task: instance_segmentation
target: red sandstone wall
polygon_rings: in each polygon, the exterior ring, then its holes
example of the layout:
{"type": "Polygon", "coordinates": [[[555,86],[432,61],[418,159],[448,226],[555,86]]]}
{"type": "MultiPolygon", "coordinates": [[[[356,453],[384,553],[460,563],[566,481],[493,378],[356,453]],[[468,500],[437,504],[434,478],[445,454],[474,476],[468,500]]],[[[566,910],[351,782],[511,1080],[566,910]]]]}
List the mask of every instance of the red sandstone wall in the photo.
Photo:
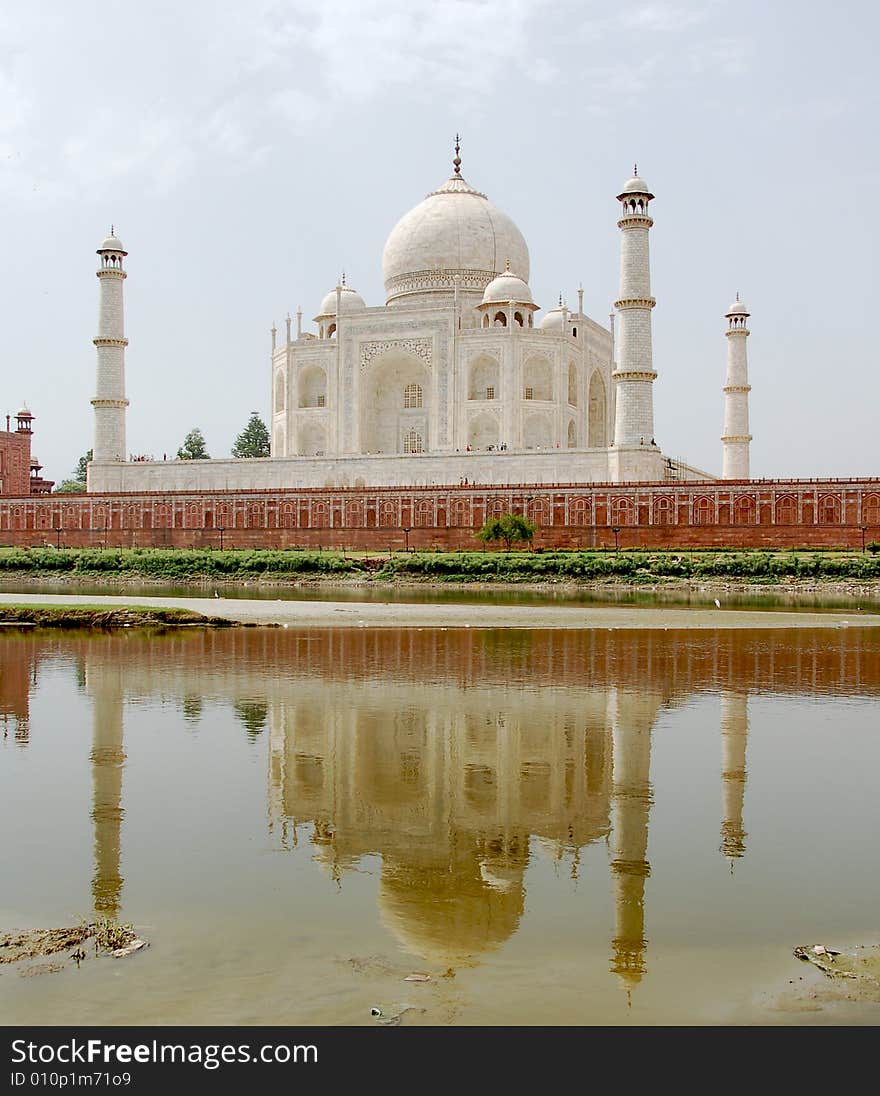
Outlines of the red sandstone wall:
{"type": "Polygon", "coordinates": [[[0,499],[0,545],[221,547],[325,547],[386,551],[405,547],[453,549],[482,547],[473,535],[490,515],[508,512],[526,513],[538,526],[534,547],[598,548],[615,546],[615,525],[619,547],[862,547],[862,540],[880,540],[880,478],[841,481],[759,481],[622,485],[394,488],[119,495],[93,495],[0,499]]]}
{"type": "Polygon", "coordinates": [[[30,496],[30,434],[22,432],[0,431],[0,497],[17,496],[30,496]]]}

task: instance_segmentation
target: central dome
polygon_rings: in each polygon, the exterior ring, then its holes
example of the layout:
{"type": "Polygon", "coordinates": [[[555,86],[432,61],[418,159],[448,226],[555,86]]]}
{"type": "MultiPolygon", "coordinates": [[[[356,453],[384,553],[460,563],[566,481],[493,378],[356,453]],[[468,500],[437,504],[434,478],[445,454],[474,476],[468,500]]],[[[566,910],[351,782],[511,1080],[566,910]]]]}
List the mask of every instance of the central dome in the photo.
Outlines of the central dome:
{"type": "Polygon", "coordinates": [[[486,196],[472,187],[460,176],[456,164],[456,174],[403,217],[388,236],[383,253],[383,274],[388,303],[405,300],[407,304],[432,304],[439,295],[447,296],[454,290],[456,274],[460,290],[482,293],[486,286],[509,265],[526,282],[529,276],[529,255],[525,240],[512,220],[489,202],[486,196]]]}

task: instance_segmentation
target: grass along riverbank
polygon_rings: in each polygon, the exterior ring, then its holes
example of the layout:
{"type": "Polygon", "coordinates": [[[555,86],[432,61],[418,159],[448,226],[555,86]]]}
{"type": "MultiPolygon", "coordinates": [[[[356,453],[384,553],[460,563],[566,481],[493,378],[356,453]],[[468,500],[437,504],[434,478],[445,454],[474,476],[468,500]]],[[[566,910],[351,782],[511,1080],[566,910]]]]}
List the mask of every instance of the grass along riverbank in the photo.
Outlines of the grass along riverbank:
{"type": "Polygon", "coordinates": [[[767,585],[806,583],[812,586],[839,583],[880,585],[880,554],[841,551],[787,550],[783,551],[731,550],[679,551],[545,551],[403,552],[384,555],[330,551],[139,549],[6,549],[0,549],[0,579],[61,576],[116,582],[132,579],[229,582],[261,580],[271,582],[357,579],[366,582],[489,583],[539,583],[660,585],[714,581],[767,585]]]}
{"type": "Polygon", "coordinates": [[[68,629],[87,628],[109,629],[135,627],[224,627],[236,626],[237,622],[214,616],[207,616],[187,609],[125,605],[114,607],[93,605],[0,604],[0,626],[25,627],[48,627],[68,629]]]}

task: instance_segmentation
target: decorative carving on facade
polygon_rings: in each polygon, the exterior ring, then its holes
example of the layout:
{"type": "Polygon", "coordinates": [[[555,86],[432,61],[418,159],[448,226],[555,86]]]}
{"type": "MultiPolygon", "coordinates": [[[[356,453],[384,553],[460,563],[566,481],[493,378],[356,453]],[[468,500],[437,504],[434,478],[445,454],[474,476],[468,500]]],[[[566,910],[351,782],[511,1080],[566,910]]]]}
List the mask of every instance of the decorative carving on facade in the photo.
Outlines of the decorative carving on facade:
{"type": "Polygon", "coordinates": [[[460,291],[483,291],[486,287],[498,274],[493,271],[483,271],[443,269],[435,269],[408,273],[391,279],[386,285],[387,297],[389,301],[399,296],[411,293],[426,292],[448,292],[454,289],[457,277],[460,291]]]}
{"type": "Polygon", "coordinates": [[[371,363],[373,359],[392,350],[398,350],[415,354],[430,371],[432,367],[432,339],[411,338],[409,339],[392,339],[362,343],[360,347],[360,367],[362,371],[371,363]]]}

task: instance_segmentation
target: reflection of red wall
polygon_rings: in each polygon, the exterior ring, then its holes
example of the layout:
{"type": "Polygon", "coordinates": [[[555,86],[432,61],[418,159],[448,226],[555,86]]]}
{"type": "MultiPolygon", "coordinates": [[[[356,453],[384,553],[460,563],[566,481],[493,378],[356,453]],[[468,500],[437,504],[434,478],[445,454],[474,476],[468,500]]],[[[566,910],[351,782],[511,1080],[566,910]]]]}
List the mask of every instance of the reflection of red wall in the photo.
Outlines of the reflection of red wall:
{"type": "Polygon", "coordinates": [[[3,656],[0,660],[0,726],[4,735],[8,733],[12,719],[16,738],[19,743],[26,743],[28,739],[30,690],[39,656],[39,643],[32,637],[9,636],[3,648],[3,656]]]}
{"type": "Polygon", "coordinates": [[[619,547],[861,547],[863,525],[867,541],[880,540],[880,478],[848,480],[730,481],[620,485],[320,489],[283,491],[155,493],[120,495],[22,497],[0,501],[0,544],[219,547],[222,527],[223,547],[347,547],[381,551],[405,546],[407,527],[409,547],[478,548],[474,533],[491,513],[528,512],[539,526],[535,547],[614,547],[616,526],[619,547]]]}
{"type": "Polygon", "coordinates": [[[0,496],[29,496],[31,491],[30,484],[30,462],[31,434],[23,432],[0,431],[0,496]]]}

